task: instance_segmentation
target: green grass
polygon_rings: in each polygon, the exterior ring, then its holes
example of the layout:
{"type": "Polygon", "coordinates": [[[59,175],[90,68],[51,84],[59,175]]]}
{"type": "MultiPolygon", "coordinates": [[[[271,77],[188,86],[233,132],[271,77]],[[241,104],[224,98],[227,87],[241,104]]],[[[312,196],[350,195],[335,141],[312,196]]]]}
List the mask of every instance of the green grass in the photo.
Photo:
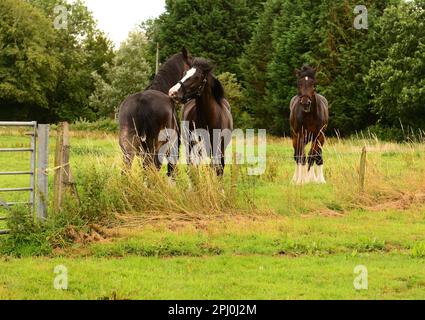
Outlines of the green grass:
{"type": "MultiPolygon", "coordinates": [[[[269,138],[267,173],[260,177],[247,177],[244,166],[240,168],[236,199],[227,194],[231,178],[231,168],[227,167],[225,179],[226,195],[222,197],[220,189],[213,191],[215,180],[206,180],[206,189],[191,191],[184,180],[178,181],[177,188],[171,189],[156,175],[155,192],[145,187],[137,169],[129,181],[120,179],[121,157],[115,134],[73,132],[71,166],[84,202],[77,211],[70,211],[64,216],[50,212],[55,221],[61,218],[66,222],[72,214],[82,215],[92,223],[102,214],[119,213],[124,219],[123,225],[115,225],[112,236],[100,242],[57,245],[63,230],[52,230],[57,233],[22,234],[7,244],[2,236],[0,243],[7,246],[9,256],[0,257],[0,299],[179,299],[425,299],[425,145],[394,144],[371,140],[328,141],[325,151],[325,167],[328,184],[324,186],[312,185],[297,187],[290,184],[294,168],[290,140],[269,138]],[[69,270],[69,291],[53,290],[54,266],[64,264],[69,270]],[[369,290],[358,292],[353,287],[354,267],[365,264],[369,271],[369,290]],[[361,150],[366,144],[368,151],[366,189],[360,192],[358,170],[361,150]]],[[[29,160],[28,156],[0,154],[0,171],[26,170],[29,160]]],[[[28,139],[0,131],[0,147],[28,147],[28,139]]],[[[19,187],[29,185],[28,177],[0,177],[0,187],[19,187]]],[[[26,200],[26,193],[0,195],[1,199],[12,201],[26,200]]],[[[54,138],[51,142],[50,168],[53,168],[54,138]]],[[[183,165],[179,178],[186,176],[183,165]]],[[[0,229],[7,227],[0,221],[0,229]]]]}
{"type": "Polygon", "coordinates": [[[89,247],[90,254],[99,257],[108,257],[119,258],[127,255],[150,256],[211,256],[224,254],[231,255],[287,255],[291,256],[316,255],[323,256],[331,254],[356,254],[373,252],[390,253],[402,253],[418,258],[423,257],[423,244],[425,240],[425,207],[404,211],[390,211],[378,213],[359,211],[337,218],[315,216],[306,218],[294,217],[279,219],[268,218],[255,221],[240,219],[236,222],[229,221],[212,223],[201,230],[194,228],[189,224],[173,231],[165,227],[148,227],[125,234],[111,243],[95,244],[89,247]]]}
{"type": "Polygon", "coordinates": [[[126,299],[395,299],[425,299],[425,262],[400,255],[367,254],[355,257],[343,255],[334,255],[326,257],[302,257],[298,258],[259,256],[228,256],[191,258],[187,257],[173,258],[145,258],[129,256],[124,259],[70,258],[47,258],[0,261],[0,299],[105,299],[109,298],[126,299]],[[58,291],[53,288],[54,268],[60,264],[68,268],[68,291],[58,291]],[[354,269],[358,265],[365,265],[368,269],[369,290],[355,291],[353,283],[355,278],[354,269]]]}

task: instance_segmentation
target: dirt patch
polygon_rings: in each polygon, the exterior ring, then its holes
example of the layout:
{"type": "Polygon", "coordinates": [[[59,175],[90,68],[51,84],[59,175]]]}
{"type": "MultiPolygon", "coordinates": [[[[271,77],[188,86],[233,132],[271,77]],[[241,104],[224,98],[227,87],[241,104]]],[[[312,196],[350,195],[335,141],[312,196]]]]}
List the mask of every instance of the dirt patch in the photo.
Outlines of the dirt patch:
{"type": "Polygon", "coordinates": [[[415,194],[402,194],[400,198],[396,199],[392,199],[386,202],[375,204],[377,205],[363,207],[368,211],[377,212],[391,210],[408,210],[413,206],[419,204],[425,204],[425,193],[420,192],[415,194]]]}
{"type": "Polygon", "coordinates": [[[325,217],[333,218],[337,218],[344,217],[345,214],[340,212],[335,211],[330,209],[324,209],[311,213],[313,214],[301,215],[302,218],[308,218],[320,216],[325,217]]]}
{"type": "Polygon", "coordinates": [[[240,225],[242,229],[244,225],[255,223],[263,223],[280,220],[284,220],[284,217],[271,213],[259,215],[255,214],[239,214],[230,215],[230,214],[205,217],[197,216],[191,216],[175,215],[171,218],[170,216],[159,216],[151,217],[136,215],[124,215],[118,216],[119,225],[110,230],[118,236],[123,236],[139,232],[143,229],[148,228],[161,229],[166,229],[175,232],[183,230],[192,229],[202,231],[206,231],[219,225],[223,226],[230,223],[240,225]]]}
{"type": "Polygon", "coordinates": [[[87,244],[97,242],[103,242],[112,237],[116,236],[113,230],[109,230],[101,226],[94,224],[90,224],[86,230],[78,230],[73,226],[68,226],[65,230],[65,237],[71,241],[76,244],[87,244]]]}

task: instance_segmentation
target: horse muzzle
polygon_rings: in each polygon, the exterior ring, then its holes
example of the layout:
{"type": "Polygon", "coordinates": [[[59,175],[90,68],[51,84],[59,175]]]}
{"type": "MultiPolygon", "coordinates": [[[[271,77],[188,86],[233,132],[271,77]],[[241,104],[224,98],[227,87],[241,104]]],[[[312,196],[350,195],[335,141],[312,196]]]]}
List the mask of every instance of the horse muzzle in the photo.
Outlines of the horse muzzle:
{"type": "Polygon", "coordinates": [[[305,113],[309,113],[311,112],[311,108],[312,104],[310,100],[307,104],[302,104],[303,112],[305,113]]]}

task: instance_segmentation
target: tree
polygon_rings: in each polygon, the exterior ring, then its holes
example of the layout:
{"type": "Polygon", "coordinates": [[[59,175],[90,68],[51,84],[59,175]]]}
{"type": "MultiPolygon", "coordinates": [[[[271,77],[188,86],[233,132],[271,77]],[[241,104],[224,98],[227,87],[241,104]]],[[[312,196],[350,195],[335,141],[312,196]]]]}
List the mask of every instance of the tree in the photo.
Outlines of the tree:
{"type": "Polygon", "coordinates": [[[39,113],[46,112],[49,105],[49,96],[54,93],[59,66],[59,62],[56,56],[52,55],[49,48],[54,45],[54,31],[48,19],[46,19],[40,11],[23,1],[9,0],[1,0],[0,5],[0,108],[0,119],[30,119],[39,113]]]}
{"type": "Polygon", "coordinates": [[[256,126],[265,128],[267,120],[266,98],[266,87],[269,79],[268,78],[267,68],[273,57],[274,53],[272,49],[273,41],[273,26],[276,20],[282,16],[283,0],[270,0],[265,3],[263,11],[259,18],[251,39],[246,45],[242,56],[239,61],[244,91],[244,96],[241,108],[255,119],[254,122],[256,126]]]}
{"type": "Polygon", "coordinates": [[[129,34],[127,41],[122,44],[114,59],[112,64],[104,66],[107,71],[105,79],[97,73],[94,74],[96,91],[90,96],[90,106],[100,116],[107,117],[112,116],[123,100],[129,95],[141,91],[148,86],[152,70],[146,58],[148,47],[146,36],[143,32],[136,31],[129,34]]]}
{"type": "Polygon", "coordinates": [[[152,44],[159,42],[161,47],[161,61],[180,51],[182,47],[186,47],[194,54],[210,60],[216,64],[218,73],[229,72],[239,74],[238,60],[243,51],[244,45],[250,38],[258,12],[264,0],[166,0],[166,11],[150,26],[157,29],[148,33],[153,35],[152,44]]]}
{"type": "Polygon", "coordinates": [[[328,133],[337,130],[342,134],[347,135],[375,123],[376,117],[371,107],[370,100],[363,78],[368,73],[372,61],[382,49],[374,42],[372,36],[376,31],[375,25],[387,7],[398,0],[383,0],[378,3],[371,0],[365,0],[364,3],[368,9],[369,30],[356,30],[353,25],[355,16],[353,12],[358,3],[353,0],[337,1],[325,0],[317,1],[313,7],[311,0],[267,0],[264,13],[260,18],[258,26],[241,62],[246,67],[250,61],[255,62],[252,70],[244,70],[244,83],[247,95],[247,109],[255,119],[256,125],[267,129],[274,134],[290,134],[289,121],[289,103],[292,96],[296,94],[296,79],[293,71],[306,63],[318,68],[318,92],[324,94],[330,102],[331,121],[328,133]],[[269,43],[268,53],[264,44],[269,43]],[[264,56],[260,55],[267,52],[264,56]]]}
{"type": "Polygon", "coordinates": [[[379,22],[374,39],[378,45],[384,43],[391,44],[381,51],[378,59],[372,63],[372,67],[365,78],[368,90],[372,97],[373,110],[379,116],[379,124],[384,127],[401,127],[400,122],[406,127],[425,129],[425,9],[425,1],[421,0],[389,7],[379,22]]]}
{"type": "Polygon", "coordinates": [[[281,15],[275,22],[272,34],[273,40],[273,56],[267,68],[267,74],[268,82],[266,88],[266,96],[265,103],[258,106],[257,113],[262,115],[262,124],[272,133],[281,135],[290,133],[289,122],[289,104],[291,99],[296,93],[296,80],[294,70],[305,63],[311,63],[313,61],[312,54],[318,46],[320,42],[320,38],[313,37],[313,32],[316,25],[317,17],[319,10],[318,6],[312,7],[310,1],[306,0],[302,0],[294,2],[285,0],[282,4],[281,15]]]}
{"type": "Polygon", "coordinates": [[[236,75],[231,73],[226,72],[217,76],[217,79],[221,82],[223,86],[225,91],[225,95],[231,107],[232,113],[234,120],[234,126],[237,128],[252,128],[252,120],[249,114],[242,109],[243,93],[241,84],[238,81],[236,75]]]}
{"type": "Polygon", "coordinates": [[[93,120],[97,117],[96,112],[89,107],[89,98],[95,89],[93,75],[94,71],[102,78],[106,73],[104,66],[112,61],[114,55],[111,42],[102,32],[97,29],[96,23],[93,17],[81,0],[76,1],[70,4],[63,0],[28,0],[33,6],[41,9],[50,20],[51,26],[59,14],[54,10],[59,5],[66,8],[67,18],[67,24],[65,29],[55,29],[55,43],[49,49],[51,54],[57,57],[60,62],[58,77],[54,93],[49,98],[49,112],[48,117],[49,121],[66,120],[70,121],[82,118],[93,120]]]}

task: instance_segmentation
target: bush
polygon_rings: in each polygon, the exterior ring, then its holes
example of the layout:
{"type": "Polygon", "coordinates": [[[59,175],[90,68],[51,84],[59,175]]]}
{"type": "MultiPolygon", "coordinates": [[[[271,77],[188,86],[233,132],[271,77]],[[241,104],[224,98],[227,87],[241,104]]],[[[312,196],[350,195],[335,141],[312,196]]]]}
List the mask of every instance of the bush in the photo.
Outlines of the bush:
{"type": "Polygon", "coordinates": [[[374,125],[376,126],[368,127],[366,137],[370,139],[370,136],[375,137],[382,141],[401,142],[419,142],[421,143],[425,141],[425,133],[420,129],[414,129],[409,127],[405,128],[400,126],[399,128],[395,127],[386,127],[378,125],[374,125]]]}
{"type": "Polygon", "coordinates": [[[25,213],[29,210],[25,208],[17,208],[12,209],[8,222],[8,227],[10,230],[9,236],[0,239],[0,254],[7,255],[12,255],[20,257],[33,256],[38,256],[50,254],[52,250],[49,240],[47,227],[35,222],[33,218],[25,213]]]}
{"type": "Polygon", "coordinates": [[[109,133],[117,133],[119,130],[119,126],[116,120],[104,118],[99,120],[95,122],[91,122],[84,120],[80,120],[72,124],[71,123],[70,129],[76,131],[90,131],[88,132],[99,131],[109,133]]]}

